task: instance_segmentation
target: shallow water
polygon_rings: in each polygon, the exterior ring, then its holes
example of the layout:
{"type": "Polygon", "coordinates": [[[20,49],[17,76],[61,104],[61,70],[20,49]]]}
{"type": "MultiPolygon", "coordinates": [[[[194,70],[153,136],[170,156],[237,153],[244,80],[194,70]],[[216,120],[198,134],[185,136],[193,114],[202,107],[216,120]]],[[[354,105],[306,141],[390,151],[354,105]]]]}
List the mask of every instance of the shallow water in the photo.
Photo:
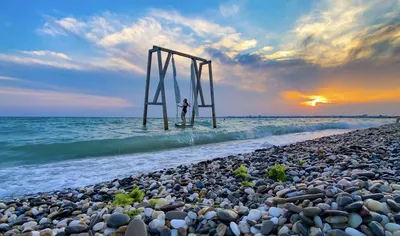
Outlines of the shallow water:
{"type": "Polygon", "coordinates": [[[171,120],[169,132],[162,130],[162,119],[150,119],[147,128],[142,127],[140,118],[0,118],[0,187],[0,197],[2,197],[85,186],[117,178],[170,167],[197,162],[202,160],[253,151],[258,148],[274,145],[281,145],[329,135],[347,132],[353,129],[371,127],[394,122],[389,119],[375,119],[291,118],[234,118],[218,119],[218,129],[213,129],[210,119],[200,119],[194,128],[174,128],[171,120]]]}

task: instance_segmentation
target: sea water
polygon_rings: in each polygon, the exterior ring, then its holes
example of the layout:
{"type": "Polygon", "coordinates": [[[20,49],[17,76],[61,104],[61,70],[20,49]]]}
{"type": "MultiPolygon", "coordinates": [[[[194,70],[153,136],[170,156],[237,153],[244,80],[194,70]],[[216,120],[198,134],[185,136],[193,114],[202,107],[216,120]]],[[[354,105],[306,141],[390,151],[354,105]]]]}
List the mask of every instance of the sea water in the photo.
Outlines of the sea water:
{"type": "Polygon", "coordinates": [[[7,197],[86,186],[114,179],[180,165],[193,163],[208,159],[249,152],[273,145],[282,145],[329,135],[343,133],[356,129],[372,127],[394,122],[390,119],[352,118],[217,118],[218,125],[217,129],[212,128],[211,118],[199,118],[193,128],[176,128],[172,119],[169,124],[170,129],[164,132],[162,119],[149,119],[146,128],[142,124],[142,118],[8,118],[0,118],[0,197],[7,197]]]}

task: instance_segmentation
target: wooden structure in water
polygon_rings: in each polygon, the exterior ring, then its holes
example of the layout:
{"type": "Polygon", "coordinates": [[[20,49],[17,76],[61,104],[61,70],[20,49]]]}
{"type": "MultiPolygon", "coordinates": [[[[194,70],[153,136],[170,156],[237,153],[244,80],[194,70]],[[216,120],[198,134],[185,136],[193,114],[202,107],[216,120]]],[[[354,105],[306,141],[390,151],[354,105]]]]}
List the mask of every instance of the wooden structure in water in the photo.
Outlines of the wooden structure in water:
{"type": "MultiPolygon", "coordinates": [[[[212,65],[211,60],[209,60],[177,51],[168,49],[161,47],[157,46],[153,46],[153,48],[149,50],[148,55],[147,69],[146,78],[146,83],[144,103],[143,124],[145,126],[147,122],[147,113],[149,105],[158,105],[162,106],[163,113],[164,127],[165,130],[168,130],[168,120],[166,100],[165,84],[165,80],[164,80],[172,55],[176,55],[191,59],[195,69],[195,81],[193,94],[194,96],[194,100],[193,104],[197,103],[199,94],[201,103],[197,106],[200,108],[211,108],[212,114],[213,127],[216,128],[216,121],[215,108],[213,84],[212,65]],[[153,53],[157,53],[157,60],[159,75],[159,81],[158,85],[153,101],[149,101],[150,80],[152,59],[153,53]],[[208,66],[209,76],[210,90],[211,100],[211,104],[205,104],[203,92],[201,82],[201,78],[203,66],[208,66]],[[167,52],[167,57],[164,63],[162,57],[162,52],[167,52]],[[158,101],[161,92],[161,102],[158,101]]],[[[190,124],[192,126],[194,125],[195,113],[195,108],[196,107],[192,106],[192,112],[190,124]]]]}

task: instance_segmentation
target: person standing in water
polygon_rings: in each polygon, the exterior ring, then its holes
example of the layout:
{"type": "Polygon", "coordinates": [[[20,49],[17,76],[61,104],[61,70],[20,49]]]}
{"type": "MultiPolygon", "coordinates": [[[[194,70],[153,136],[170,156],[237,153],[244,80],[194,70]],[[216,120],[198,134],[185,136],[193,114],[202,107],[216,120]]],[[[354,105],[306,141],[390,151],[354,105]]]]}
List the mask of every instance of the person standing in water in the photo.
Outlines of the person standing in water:
{"type": "Polygon", "coordinates": [[[181,118],[184,126],[185,124],[186,126],[186,119],[187,107],[190,107],[190,104],[188,103],[186,97],[183,101],[183,102],[182,106],[178,105],[180,107],[182,107],[181,118]]]}

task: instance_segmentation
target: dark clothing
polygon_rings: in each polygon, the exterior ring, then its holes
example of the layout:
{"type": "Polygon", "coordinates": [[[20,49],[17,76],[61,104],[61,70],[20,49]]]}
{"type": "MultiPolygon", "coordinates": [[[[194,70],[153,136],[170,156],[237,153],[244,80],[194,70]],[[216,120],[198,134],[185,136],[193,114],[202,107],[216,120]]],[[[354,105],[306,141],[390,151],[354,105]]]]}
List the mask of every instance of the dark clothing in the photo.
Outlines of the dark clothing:
{"type": "Polygon", "coordinates": [[[187,111],[187,108],[188,104],[186,103],[184,103],[183,106],[182,113],[183,111],[186,115],[187,111]]]}

